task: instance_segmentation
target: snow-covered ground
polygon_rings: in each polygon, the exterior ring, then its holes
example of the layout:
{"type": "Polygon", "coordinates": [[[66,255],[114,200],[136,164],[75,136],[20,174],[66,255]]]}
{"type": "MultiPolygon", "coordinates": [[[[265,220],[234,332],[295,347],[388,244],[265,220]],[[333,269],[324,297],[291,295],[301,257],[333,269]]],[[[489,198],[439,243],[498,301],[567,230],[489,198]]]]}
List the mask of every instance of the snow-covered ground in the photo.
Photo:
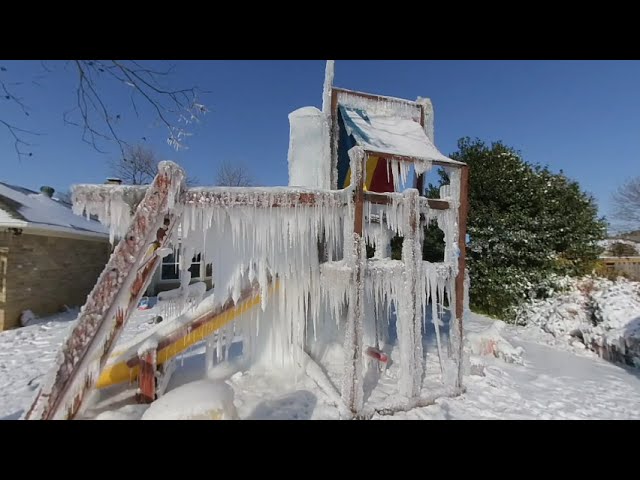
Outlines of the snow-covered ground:
{"type": "MultiPolygon", "coordinates": [[[[496,330],[493,320],[471,313],[465,323],[471,339],[482,337],[482,332],[498,332],[502,336],[501,347],[512,354],[505,357],[510,363],[490,355],[481,357],[482,367],[477,366],[478,356],[473,356],[475,368],[465,376],[466,393],[458,397],[440,399],[433,405],[390,416],[373,416],[382,419],[640,419],[640,371],[609,363],[588,350],[576,348],[535,326],[506,326],[496,330]],[[521,365],[516,358],[521,353],[521,365]]],[[[214,367],[209,373],[210,380],[228,382],[234,389],[234,404],[240,419],[339,419],[338,411],[327,396],[309,377],[301,375],[297,378],[289,372],[246,371],[238,354],[241,347],[237,343],[234,361],[214,367]]],[[[50,365],[76,312],[69,312],[43,320],[32,326],[0,333],[0,419],[16,419],[28,407],[39,379],[50,365]]],[[[181,398],[178,390],[194,381],[206,378],[203,346],[187,351],[178,361],[178,367],[168,386],[168,392],[175,391],[175,398],[181,398]]],[[[147,405],[114,405],[94,411],[97,419],[144,419],[147,405]]],[[[155,309],[135,312],[125,331],[123,342],[149,327],[156,314],[155,309]]],[[[214,388],[206,382],[199,382],[206,391],[214,388]]],[[[384,390],[384,376],[381,383],[384,390]]]]}
{"type": "MultiPolygon", "coordinates": [[[[0,419],[17,419],[29,407],[41,379],[52,366],[58,352],[67,335],[72,322],[78,314],[78,309],[73,309],[66,312],[35,320],[32,325],[0,333],[0,419]]],[[[137,311],[131,318],[120,339],[121,342],[128,341],[143,330],[152,326],[149,322],[158,314],[153,310],[137,311]]]]}

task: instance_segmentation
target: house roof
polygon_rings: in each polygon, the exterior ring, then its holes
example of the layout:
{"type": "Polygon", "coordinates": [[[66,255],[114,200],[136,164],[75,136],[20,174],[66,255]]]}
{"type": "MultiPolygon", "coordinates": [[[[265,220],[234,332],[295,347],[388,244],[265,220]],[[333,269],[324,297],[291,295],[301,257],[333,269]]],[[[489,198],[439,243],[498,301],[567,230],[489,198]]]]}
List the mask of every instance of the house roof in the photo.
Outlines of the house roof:
{"type": "Polygon", "coordinates": [[[97,221],[91,220],[73,213],[70,204],[31,190],[22,187],[0,182],[0,227],[13,228],[32,229],[63,233],[71,233],[91,237],[108,237],[108,230],[97,221]]]}
{"type": "Polygon", "coordinates": [[[415,158],[430,161],[435,161],[447,164],[463,164],[442,154],[433,144],[427,136],[422,126],[417,122],[409,118],[398,115],[373,112],[364,109],[340,105],[340,111],[347,133],[353,136],[354,140],[366,150],[387,154],[415,158]]]}

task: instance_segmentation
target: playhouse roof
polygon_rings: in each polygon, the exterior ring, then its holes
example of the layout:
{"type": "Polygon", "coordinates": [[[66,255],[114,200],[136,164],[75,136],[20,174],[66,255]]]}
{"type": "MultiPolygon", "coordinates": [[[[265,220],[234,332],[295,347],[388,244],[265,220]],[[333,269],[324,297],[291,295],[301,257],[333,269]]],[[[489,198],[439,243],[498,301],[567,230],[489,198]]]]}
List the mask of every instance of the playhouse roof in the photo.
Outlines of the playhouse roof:
{"type": "Polygon", "coordinates": [[[69,204],[25,188],[0,182],[0,228],[18,228],[48,232],[72,233],[81,236],[107,238],[107,229],[97,221],[91,220],[73,213],[69,204]]]}
{"type": "Polygon", "coordinates": [[[383,113],[373,112],[364,109],[340,105],[339,108],[347,133],[353,137],[355,141],[367,151],[394,156],[407,157],[454,165],[462,165],[462,163],[454,160],[442,154],[433,144],[427,136],[422,126],[417,122],[405,116],[383,113]]]}

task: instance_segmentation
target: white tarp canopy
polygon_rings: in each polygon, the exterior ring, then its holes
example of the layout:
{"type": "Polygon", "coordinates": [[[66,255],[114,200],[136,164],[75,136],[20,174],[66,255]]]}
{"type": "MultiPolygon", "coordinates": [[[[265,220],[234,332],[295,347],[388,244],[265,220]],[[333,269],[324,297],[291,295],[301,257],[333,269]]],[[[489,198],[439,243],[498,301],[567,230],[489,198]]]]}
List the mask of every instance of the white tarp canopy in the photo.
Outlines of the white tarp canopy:
{"type": "Polygon", "coordinates": [[[363,110],[340,105],[340,109],[347,133],[353,136],[356,142],[366,150],[417,158],[429,161],[436,161],[451,164],[461,165],[462,163],[449,158],[441,153],[433,144],[427,136],[423,128],[419,123],[409,119],[391,115],[371,114],[363,110]]]}

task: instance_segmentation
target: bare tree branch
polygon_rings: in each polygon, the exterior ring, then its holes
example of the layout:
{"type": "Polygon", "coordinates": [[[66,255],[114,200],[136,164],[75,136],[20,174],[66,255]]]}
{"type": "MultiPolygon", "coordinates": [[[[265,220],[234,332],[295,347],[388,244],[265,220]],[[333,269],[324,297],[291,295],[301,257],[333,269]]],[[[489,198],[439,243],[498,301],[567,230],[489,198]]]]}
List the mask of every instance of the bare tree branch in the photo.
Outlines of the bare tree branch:
{"type": "MultiPolygon", "coordinates": [[[[19,105],[25,115],[29,117],[29,113],[26,105],[22,101],[22,100],[9,91],[6,83],[0,80],[0,86],[2,89],[3,95],[6,100],[11,100],[19,105]]],[[[14,84],[19,86],[19,83],[14,84]]]]}
{"type": "Polygon", "coordinates": [[[243,165],[237,164],[232,164],[231,162],[225,161],[218,168],[216,179],[216,185],[221,186],[230,186],[234,187],[247,186],[253,186],[255,182],[248,170],[243,165]]]}
{"type": "Polygon", "coordinates": [[[23,129],[16,127],[1,119],[0,120],[0,124],[4,125],[14,139],[14,148],[19,158],[26,156],[31,156],[34,154],[31,152],[25,152],[21,150],[21,146],[26,147],[31,146],[31,144],[23,139],[24,137],[19,134],[34,135],[38,136],[42,134],[35,132],[23,129]]]}
{"type": "MultiPolygon", "coordinates": [[[[152,149],[142,145],[128,145],[124,147],[124,155],[117,160],[110,162],[110,169],[113,175],[123,181],[123,183],[133,185],[143,185],[150,184],[158,173],[158,163],[157,156],[152,149]]],[[[198,180],[194,177],[188,177],[185,183],[189,186],[195,185],[198,180]]]]}
{"type": "MultiPolygon", "coordinates": [[[[164,86],[160,80],[167,80],[173,69],[173,65],[165,70],[149,67],[136,60],[72,60],[66,65],[73,65],[77,75],[77,82],[75,92],[75,106],[63,113],[63,121],[67,124],[79,127],[82,131],[82,140],[100,152],[105,153],[99,142],[115,142],[123,155],[129,143],[118,127],[118,123],[127,112],[113,112],[105,97],[105,87],[110,83],[125,89],[129,95],[132,109],[136,118],[140,118],[142,105],[149,107],[153,115],[168,132],[167,143],[177,150],[186,148],[185,139],[192,134],[188,130],[189,125],[199,121],[201,116],[207,113],[207,108],[198,99],[199,93],[207,93],[195,87],[171,89],[164,86]]],[[[25,154],[19,148],[30,144],[19,134],[23,132],[34,133],[16,126],[7,118],[2,121],[15,140],[16,150],[21,156],[25,154]]],[[[10,84],[0,78],[0,93],[8,100],[18,105],[28,117],[29,111],[27,104],[10,90],[10,84]]],[[[41,85],[36,81],[53,72],[52,67],[41,60],[43,72],[32,83],[41,85]]],[[[0,65],[0,73],[7,72],[7,68],[0,65]]]]}
{"type": "Polygon", "coordinates": [[[620,187],[617,192],[613,195],[613,203],[614,209],[613,218],[630,228],[640,228],[640,177],[635,177],[630,180],[620,187]]]}

